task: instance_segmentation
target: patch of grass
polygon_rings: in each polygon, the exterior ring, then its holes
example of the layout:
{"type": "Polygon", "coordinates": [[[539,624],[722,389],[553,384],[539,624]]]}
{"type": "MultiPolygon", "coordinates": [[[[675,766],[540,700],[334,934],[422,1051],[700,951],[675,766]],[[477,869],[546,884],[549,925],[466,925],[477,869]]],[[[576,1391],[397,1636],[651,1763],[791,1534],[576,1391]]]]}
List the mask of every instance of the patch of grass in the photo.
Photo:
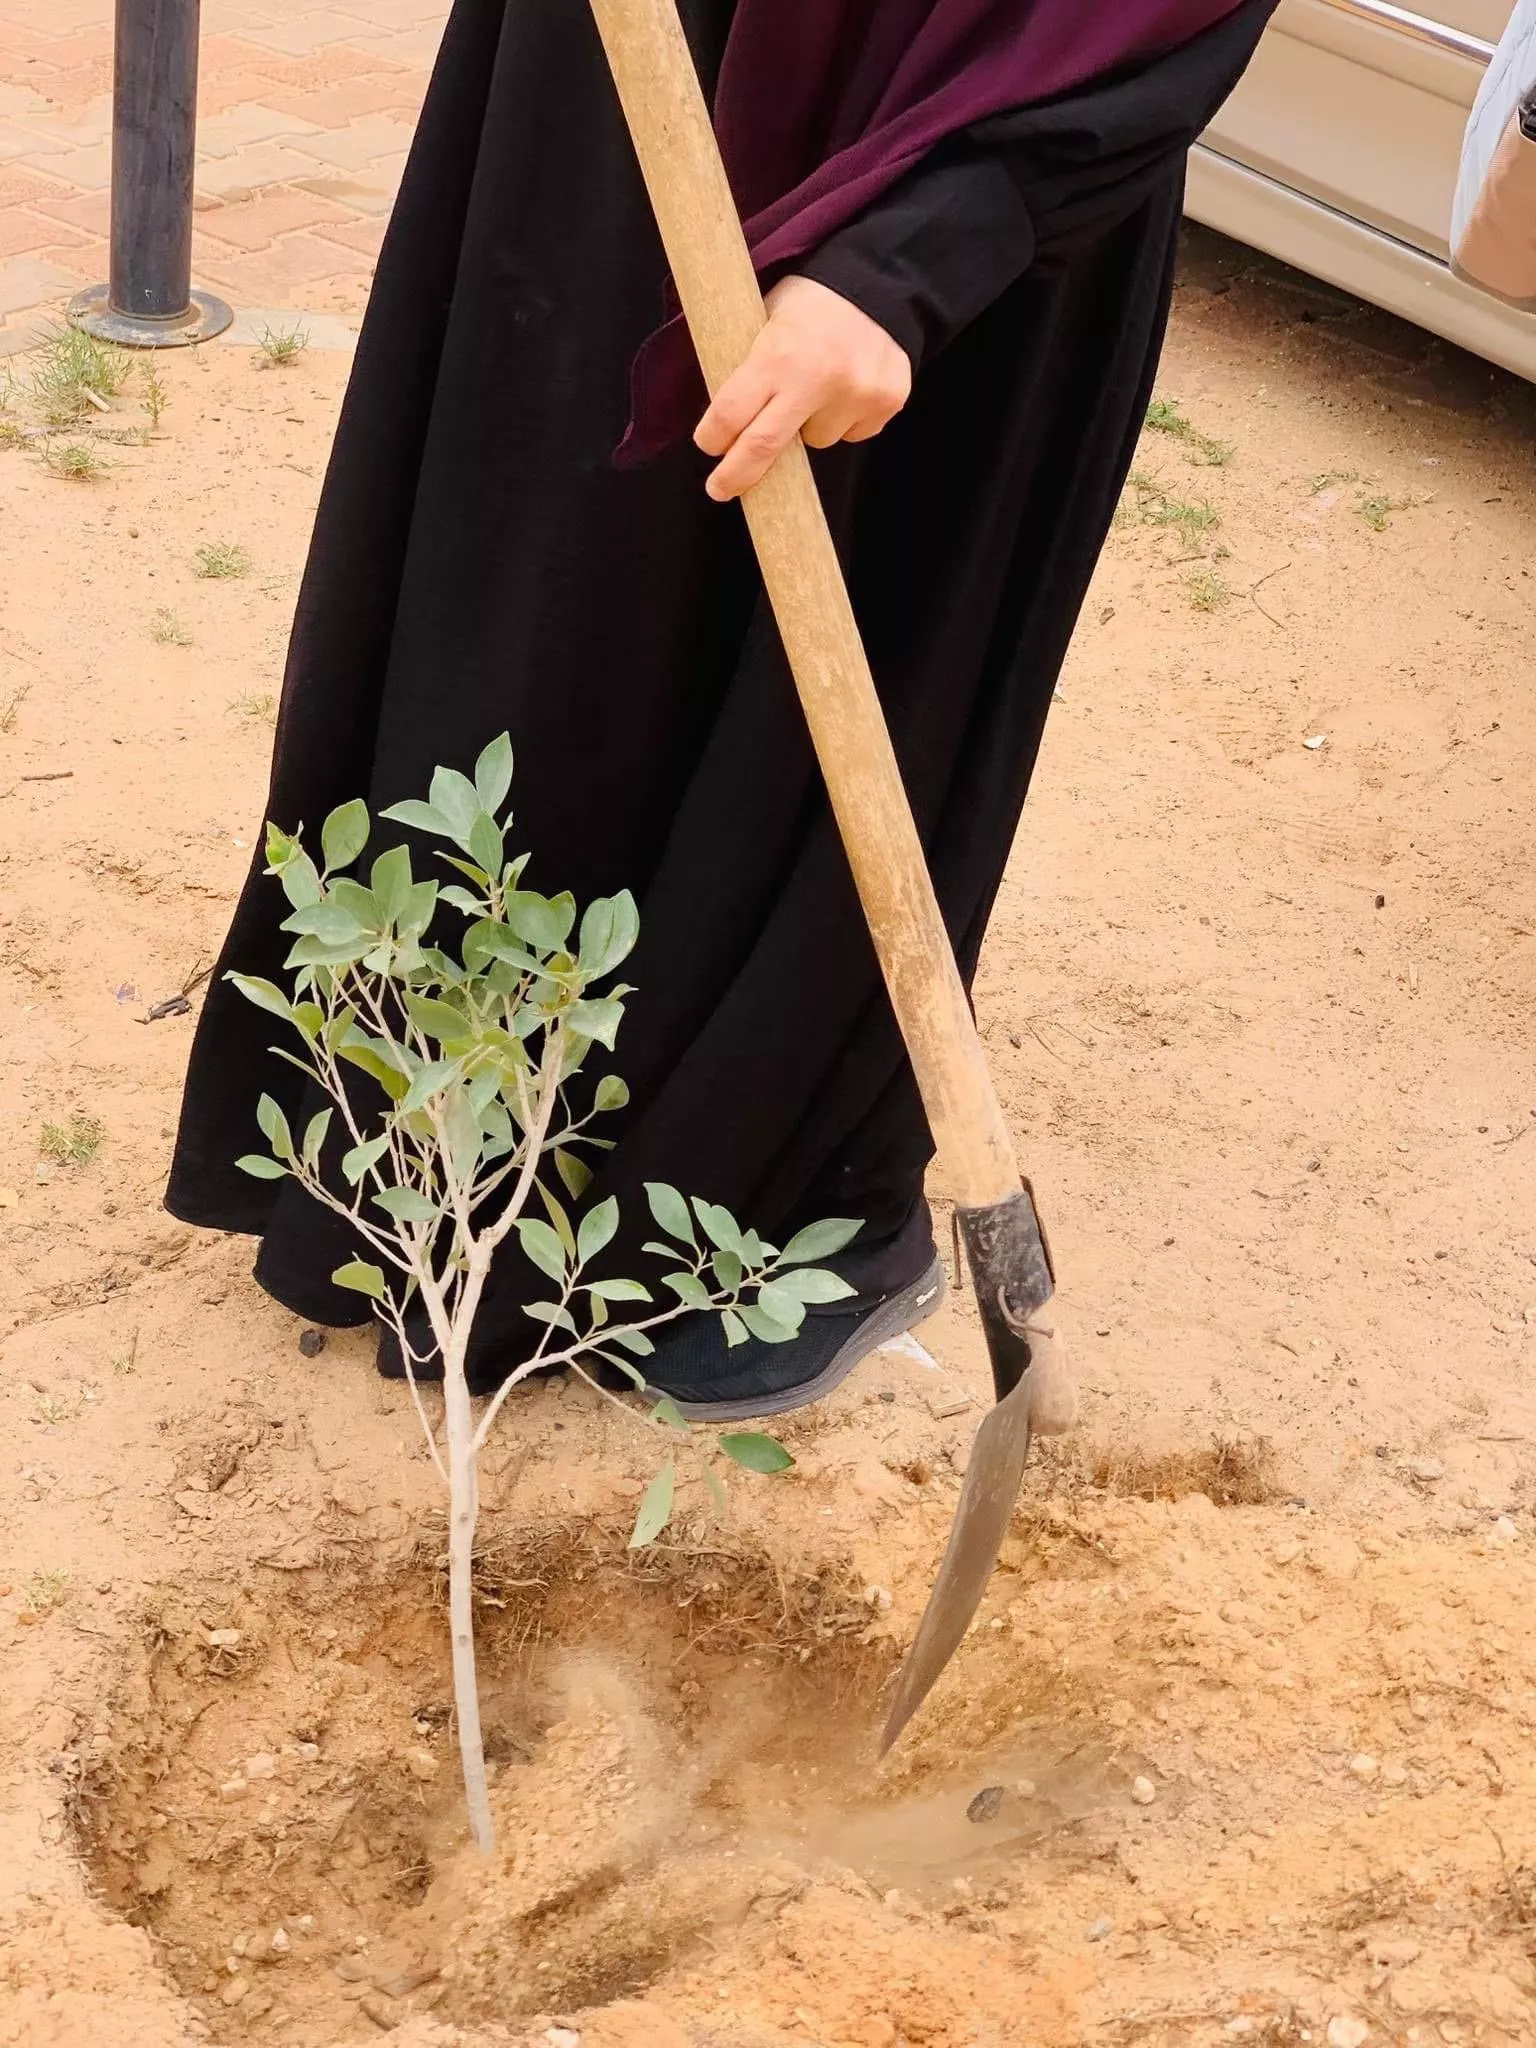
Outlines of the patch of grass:
{"type": "Polygon", "coordinates": [[[1393,498],[1387,494],[1360,497],[1354,509],[1372,530],[1379,533],[1388,530],[1391,523],[1391,515],[1398,511],[1411,508],[1415,501],[1411,499],[1393,498]]]}
{"type": "Polygon", "coordinates": [[[73,441],[60,445],[49,444],[42,449],[41,459],[49,473],[62,479],[86,483],[100,480],[115,465],[83,442],[73,441]]]}
{"type": "Polygon", "coordinates": [[[231,700],[228,708],[242,717],[252,720],[270,722],[274,719],[277,705],[276,696],[269,692],[246,692],[231,700]]]}
{"type": "Polygon", "coordinates": [[[94,1159],[106,1134],[104,1125],[99,1119],[76,1111],[71,1116],[67,1125],[45,1121],[40,1134],[39,1148],[42,1158],[53,1163],[80,1166],[88,1164],[94,1159]]]}
{"type": "Polygon", "coordinates": [[[1191,461],[1199,466],[1225,466],[1235,454],[1234,444],[1216,439],[1205,434],[1192,423],[1174,400],[1153,398],[1147,409],[1145,423],[1148,428],[1168,435],[1182,443],[1191,461]]]}
{"type": "Polygon", "coordinates": [[[134,366],[128,352],[73,327],[64,326],[51,329],[32,352],[33,365],[27,390],[45,423],[58,428],[72,425],[89,412],[108,410],[108,401],[123,390],[134,366]]]}
{"type": "Polygon", "coordinates": [[[209,543],[197,548],[195,556],[195,572],[199,578],[218,580],[245,577],[251,570],[252,560],[248,550],[241,545],[226,543],[209,543]]]}
{"type": "Polygon", "coordinates": [[[263,366],[283,367],[292,364],[310,345],[308,329],[298,328],[275,330],[268,326],[263,329],[258,342],[263,366]]]}
{"type": "Polygon", "coordinates": [[[81,1410],[82,1400],[78,1394],[73,1398],[50,1391],[44,1391],[38,1394],[34,1408],[34,1420],[46,1426],[56,1426],[73,1420],[81,1410]]]}
{"type": "Polygon", "coordinates": [[[1358,472],[1330,471],[1316,474],[1312,477],[1309,484],[1309,495],[1316,496],[1336,485],[1354,484],[1360,481],[1358,472]]]}
{"type": "Polygon", "coordinates": [[[1118,1448],[1102,1449],[1091,1471],[1092,1483],[1106,1492],[1147,1500],[1171,1501],[1202,1493],[1219,1507],[1262,1505],[1283,1497],[1285,1491],[1277,1476],[1277,1462],[1272,1444],[1264,1437],[1250,1440],[1218,1437],[1205,1449],[1154,1454],[1118,1448]]]}
{"type": "Polygon", "coordinates": [[[1129,513],[1132,523],[1175,530],[1184,543],[1192,543],[1202,535],[1216,530],[1221,524],[1221,514],[1208,500],[1188,501],[1170,495],[1158,479],[1145,472],[1133,471],[1128,480],[1128,488],[1135,498],[1129,513]]]}
{"type": "Polygon", "coordinates": [[[1232,589],[1218,570],[1207,569],[1191,572],[1184,580],[1184,589],[1189,605],[1198,611],[1212,612],[1222,609],[1231,601],[1232,589]]]}
{"type": "Polygon", "coordinates": [[[136,1327],[133,1334],[128,1351],[113,1357],[111,1364],[114,1376],[120,1377],[132,1376],[136,1371],[136,1363],[140,1332],[136,1327]]]}
{"type": "Polygon", "coordinates": [[[19,709],[30,693],[31,683],[22,683],[0,704],[0,734],[8,734],[14,730],[19,709]]]}
{"type": "Polygon", "coordinates": [[[150,636],[159,644],[189,647],[193,644],[193,635],[168,607],[162,606],[155,611],[150,624],[150,636]]]}
{"type": "Polygon", "coordinates": [[[45,1615],[54,1611],[65,1603],[69,1596],[72,1576],[68,1569],[50,1568],[34,1572],[27,1581],[23,1590],[27,1608],[34,1615],[45,1615]]]}

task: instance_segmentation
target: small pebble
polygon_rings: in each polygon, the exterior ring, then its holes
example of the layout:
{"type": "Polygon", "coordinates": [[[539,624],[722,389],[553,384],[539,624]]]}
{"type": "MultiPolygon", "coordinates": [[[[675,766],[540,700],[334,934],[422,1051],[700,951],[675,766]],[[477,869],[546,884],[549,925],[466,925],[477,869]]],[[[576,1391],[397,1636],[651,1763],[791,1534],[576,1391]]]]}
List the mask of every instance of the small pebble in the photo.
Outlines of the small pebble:
{"type": "Polygon", "coordinates": [[[261,1780],[275,1778],[277,1770],[276,1759],[269,1753],[262,1752],[254,1755],[247,1759],[242,1767],[244,1777],[248,1780],[261,1780]]]}
{"type": "Polygon", "coordinates": [[[1367,2023],[1353,2016],[1335,2015],[1329,2022],[1326,2035],[1327,2048],[1363,2048],[1369,2037],[1370,2030],[1367,2023]]]}
{"type": "Polygon", "coordinates": [[[1025,1800],[1033,1800],[1037,1795],[1037,1787],[1035,1782],[1027,1778],[1022,1778],[1014,1782],[1013,1790],[1018,1797],[1025,1800]]]}
{"type": "Polygon", "coordinates": [[[273,1957],[282,1957],[290,1953],[292,1945],[291,1938],[284,1927],[279,1926],[270,1934],[269,1951],[273,1957]]]}
{"type": "Polygon", "coordinates": [[[441,1767],[438,1758],[425,1749],[412,1749],[406,1753],[405,1762],[410,1773],[421,1782],[430,1782],[438,1776],[441,1767]]]}
{"type": "Polygon", "coordinates": [[[1366,1753],[1361,1753],[1352,1757],[1349,1764],[1349,1769],[1354,1776],[1363,1781],[1372,1781],[1377,1775],[1380,1767],[1378,1759],[1366,1753]]]}
{"type": "Polygon", "coordinates": [[[1244,2036],[1252,2034],[1255,2030],[1257,2024],[1251,2017],[1244,2015],[1239,2015],[1228,2022],[1225,2029],[1226,2033],[1233,2036],[1244,2036]]]}
{"type": "Polygon", "coordinates": [[[877,1612],[888,1612],[893,1604],[893,1597],[889,1590],[877,1584],[871,1584],[864,1589],[864,1600],[866,1605],[877,1612]]]}
{"type": "Polygon", "coordinates": [[[222,1800],[235,1801],[244,1797],[249,1789],[244,1777],[235,1776],[219,1785],[219,1795],[222,1800]]]}
{"type": "Polygon", "coordinates": [[[999,1784],[985,1788],[976,1794],[967,1807],[967,1819],[974,1823],[986,1823],[996,1818],[1001,1809],[1005,1788],[999,1784]]]}
{"type": "Polygon", "coordinates": [[[298,1917],[294,1923],[299,1932],[306,1933],[312,1932],[315,1924],[313,1915],[305,1914],[298,1917]]]}
{"type": "Polygon", "coordinates": [[[318,1760],[321,1754],[319,1744],[311,1742],[300,1742],[295,1745],[295,1753],[302,1761],[311,1762],[318,1760]]]}
{"type": "Polygon", "coordinates": [[[252,1986],[243,1976],[236,1976],[227,1983],[219,1994],[220,2000],[226,2007],[235,2007],[248,1997],[252,1986]]]}
{"type": "Polygon", "coordinates": [[[553,2025],[545,2031],[544,2040],[548,2048],[580,2048],[582,2036],[577,2030],[553,2025]]]}
{"type": "Polygon", "coordinates": [[[1435,1483],[1444,1478],[1445,1470],[1443,1462],[1435,1458],[1423,1457],[1410,1461],[1409,1472],[1414,1479],[1424,1483],[1435,1483]]]}
{"type": "Polygon", "coordinates": [[[1091,1942],[1099,1942],[1105,1939],[1113,1932],[1114,1922],[1110,1917],[1104,1916],[1094,1921],[1088,1930],[1087,1939],[1091,1942]]]}
{"type": "Polygon", "coordinates": [[[1133,1802],[1141,1806],[1149,1806],[1156,1801],[1157,1791],[1154,1782],[1144,1775],[1138,1775],[1134,1780],[1130,1789],[1130,1796],[1133,1802]]]}
{"type": "Polygon", "coordinates": [[[326,1338],[325,1333],[316,1328],[307,1328],[299,1335],[298,1344],[301,1354],[307,1358],[312,1358],[321,1354],[325,1348],[326,1338]]]}
{"type": "Polygon", "coordinates": [[[398,2009],[394,2003],[375,1993],[365,1993],[358,2002],[360,2011],[382,2031],[389,2032],[395,2028],[398,2017],[398,2009]]]}

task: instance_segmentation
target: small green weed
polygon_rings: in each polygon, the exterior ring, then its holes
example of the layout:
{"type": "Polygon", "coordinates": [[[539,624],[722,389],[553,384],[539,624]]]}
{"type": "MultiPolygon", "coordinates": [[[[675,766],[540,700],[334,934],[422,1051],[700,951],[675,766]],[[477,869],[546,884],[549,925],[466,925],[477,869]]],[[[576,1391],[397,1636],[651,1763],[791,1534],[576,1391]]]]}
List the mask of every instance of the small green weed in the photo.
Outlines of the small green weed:
{"type": "Polygon", "coordinates": [[[186,648],[193,644],[193,635],[168,607],[162,606],[155,611],[150,624],[150,634],[153,640],[160,644],[186,648]]]}
{"type": "Polygon", "coordinates": [[[1314,475],[1309,482],[1309,494],[1315,497],[1333,486],[1353,484],[1360,481],[1359,472],[1329,471],[1314,475]]]}
{"type": "Polygon", "coordinates": [[[87,483],[100,480],[115,465],[85,443],[76,441],[57,446],[50,443],[42,451],[42,461],[49,473],[62,479],[87,483]]]}
{"type": "Polygon", "coordinates": [[[1382,494],[1360,497],[1355,508],[1358,514],[1375,533],[1385,532],[1390,526],[1392,513],[1411,508],[1415,501],[1411,499],[1397,498],[1382,494]]]}
{"type": "Polygon", "coordinates": [[[15,688],[11,693],[0,705],[0,734],[7,734],[14,731],[18,712],[30,693],[31,685],[26,682],[15,688]]]}
{"type": "Polygon", "coordinates": [[[45,1426],[55,1426],[71,1421],[79,1414],[82,1404],[82,1396],[77,1393],[73,1398],[48,1390],[38,1393],[34,1408],[34,1420],[45,1426]]]}
{"type": "Polygon", "coordinates": [[[231,700],[228,708],[242,717],[255,721],[273,721],[277,705],[277,698],[270,692],[246,692],[231,700]]]}
{"type": "Polygon", "coordinates": [[[80,1166],[88,1164],[94,1159],[106,1134],[104,1125],[99,1119],[76,1111],[71,1116],[67,1125],[45,1121],[40,1134],[39,1147],[42,1158],[53,1163],[80,1166]]]}
{"type": "Polygon", "coordinates": [[[1193,572],[1183,580],[1188,601],[1194,609],[1204,612],[1215,612],[1231,602],[1232,591],[1225,578],[1216,569],[1193,572]]]}
{"type": "Polygon", "coordinates": [[[1128,488],[1135,498],[1128,511],[1129,523],[1172,529],[1187,544],[1221,527],[1221,514],[1208,500],[1186,501],[1171,496],[1159,480],[1144,471],[1133,471],[1128,480],[1128,488]]]}
{"type": "Polygon", "coordinates": [[[114,1376],[121,1377],[132,1376],[136,1371],[136,1362],[140,1333],[139,1329],[135,1327],[128,1351],[113,1357],[111,1363],[114,1376]]]}
{"type": "Polygon", "coordinates": [[[263,330],[258,343],[263,361],[261,366],[283,367],[292,364],[309,347],[310,339],[308,330],[300,328],[275,330],[268,326],[263,330]]]}
{"type": "Polygon", "coordinates": [[[28,387],[29,395],[47,425],[67,428],[89,412],[108,410],[108,401],[123,390],[134,366],[127,351],[67,325],[50,330],[32,353],[33,366],[28,387]]]}
{"type": "Polygon", "coordinates": [[[1225,466],[1235,454],[1234,444],[1210,437],[1195,427],[1176,402],[1172,400],[1154,398],[1146,409],[1145,424],[1149,429],[1166,434],[1182,443],[1192,462],[1199,466],[1225,466]]]}
{"type": "Polygon", "coordinates": [[[149,416],[152,429],[158,430],[162,417],[170,402],[169,394],[150,353],[140,363],[140,380],[144,406],[149,416]]]}
{"type": "Polygon", "coordinates": [[[248,550],[241,545],[226,543],[209,543],[198,548],[195,557],[195,572],[200,578],[218,580],[245,577],[251,570],[252,560],[248,550]]]}
{"type": "Polygon", "coordinates": [[[51,1613],[63,1605],[69,1597],[72,1575],[66,1568],[46,1568],[33,1573],[27,1581],[23,1590],[27,1608],[34,1615],[41,1616],[51,1613]]]}

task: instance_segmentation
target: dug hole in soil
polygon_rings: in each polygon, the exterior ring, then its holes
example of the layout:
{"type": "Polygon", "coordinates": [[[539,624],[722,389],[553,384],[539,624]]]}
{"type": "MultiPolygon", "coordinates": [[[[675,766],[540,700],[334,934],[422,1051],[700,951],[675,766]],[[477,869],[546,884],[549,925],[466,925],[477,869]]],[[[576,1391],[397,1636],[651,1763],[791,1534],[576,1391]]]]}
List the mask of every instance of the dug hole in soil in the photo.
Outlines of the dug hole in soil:
{"type": "Polygon", "coordinates": [[[313,1343],[249,1281],[249,1247],[172,1226],[157,1209],[193,1008],[255,840],[287,619],[346,361],[313,350],[280,368],[225,346],[167,365],[164,426],[83,482],[17,448],[0,455],[7,572],[0,593],[0,1649],[0,2048],[362,2048],[1074,2048],[1243,2042],[1415,2047],[1536,2040],[1536,1581],[1532,1543],[1536,930],[1525,794],[1536,775],[1528,569],[1536,554],[1527,393],[1320,287],[1195,236],[1152,428],[1075,645],[977,984],[978,1018],[1067,1276],[1060,1313],[1085,1377],[1085,1428],[1036,1463],[977,1625],[908,1739],[876,1762],[885,1691],[931,1584],[987,1389],[985,1351],[964,1300],[784,1431],[794,1471],[736,1482],[724,1524],[691,1482],[664,1543],[632,1555],[624,1541],[653,1462],[647,1437],[587,1391],[543,1384],[511,1400],[486,1460],[478,1611],[500,1851],[486,1863],[466,1849],[442,1608],[442,1501],[404,1392],[376,1380],[364,1332],[313,1343]]]}

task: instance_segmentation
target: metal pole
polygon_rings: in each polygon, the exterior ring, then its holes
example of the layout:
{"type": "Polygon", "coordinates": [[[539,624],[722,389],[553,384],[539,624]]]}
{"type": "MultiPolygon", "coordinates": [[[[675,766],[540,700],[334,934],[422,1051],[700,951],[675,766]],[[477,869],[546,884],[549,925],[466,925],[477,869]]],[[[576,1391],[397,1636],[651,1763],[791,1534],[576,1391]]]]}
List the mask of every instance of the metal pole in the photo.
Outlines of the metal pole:
{"type": "Polygon", "coordinates": [[[191,253],[200,0],[116,0],[110,282],[79,293],[68,309],[72,322],[105,339],[137,348],[183,345],[215,336],[230,324],[233,314],[221,300],[191,289],[191,253]]]}

